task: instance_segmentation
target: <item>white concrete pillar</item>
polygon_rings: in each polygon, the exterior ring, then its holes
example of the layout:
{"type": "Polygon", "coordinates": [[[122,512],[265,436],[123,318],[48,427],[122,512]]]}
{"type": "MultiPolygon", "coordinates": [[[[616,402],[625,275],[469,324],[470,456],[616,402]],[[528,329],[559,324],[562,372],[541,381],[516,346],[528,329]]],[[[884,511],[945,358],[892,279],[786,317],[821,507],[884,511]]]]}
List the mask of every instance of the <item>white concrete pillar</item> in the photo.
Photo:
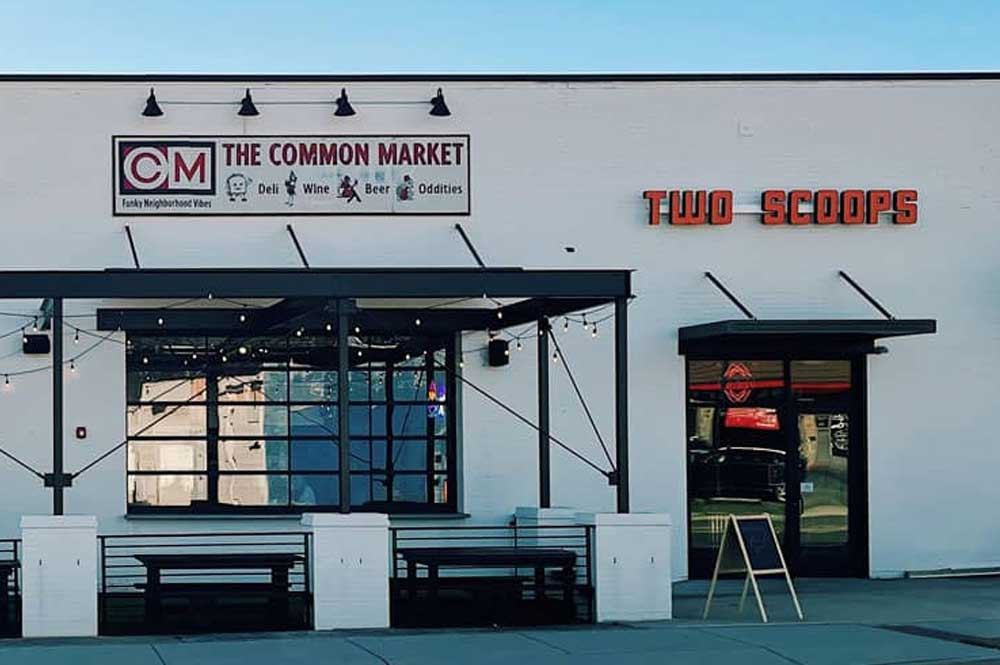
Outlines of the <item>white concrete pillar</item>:
{"type": "Polygon", "coordinates": [[[21,520],[22,554],[22,633],[24,637],[69,637],[98,635],[97,519],[93,516],[23,516],[21,520]]]}
{"type": "Polygon", "coordinates": [[[594,525],[593,558],[593,579],[595,587],[595,612],[597,622],[664,620],[672,618],[671,567],[671,520],[669,515],[658,513],[579,513],[578,517],[580,524],[594,525]]]}
{"type": "Polygon", "coordinates": [[[314,629],[319,630],[389,627],[389,521],[387,515],[374,513],[311,513],[302,515],[301,524],[311,531],[310,573],[313,589],[314,629]]]}
{"type": "Polygon", "coordinates": [[[517,526],[563,526],[570,527],[578,524],[576,509],[565,507],[542,508],[530,506],[528,507],[516,507],[515,512],[515,522],[517,526]]]}

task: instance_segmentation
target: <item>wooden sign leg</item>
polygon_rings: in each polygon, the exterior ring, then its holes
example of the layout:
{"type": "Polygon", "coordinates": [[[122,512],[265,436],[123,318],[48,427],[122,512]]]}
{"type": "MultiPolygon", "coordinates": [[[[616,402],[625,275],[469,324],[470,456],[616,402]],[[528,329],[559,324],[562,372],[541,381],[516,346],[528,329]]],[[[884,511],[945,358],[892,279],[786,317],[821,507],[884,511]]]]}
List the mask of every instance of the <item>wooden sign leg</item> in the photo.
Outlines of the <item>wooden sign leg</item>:
{"type": "Polygon", "coordinates": [[[802,610],[789,574],[786,567],[784,573],[789,590],[800,621],[805,619],[804,618],[802,610]]]}
{"type": "Polygon", "coordinates": [[[751,583],[753,587],[761,617],[763,622],[767,624],[768,620],[767,615],[757,583],[755,577],[751,571],[749,577],[751,583]]]}
{"type": "Polygon", "coordinates": [[[729,522],[727,521],[720,544],[714,569],[703,613],[703,620],[707,619],[714,593],[725,547],[726,541],[729,531],[729,522]]]}
{"type": "Polygon", "coordinates": [[[745,579],[742,591],[738,608],[739,613],[742,614],[752,574],[749,571],[745,579]]]}

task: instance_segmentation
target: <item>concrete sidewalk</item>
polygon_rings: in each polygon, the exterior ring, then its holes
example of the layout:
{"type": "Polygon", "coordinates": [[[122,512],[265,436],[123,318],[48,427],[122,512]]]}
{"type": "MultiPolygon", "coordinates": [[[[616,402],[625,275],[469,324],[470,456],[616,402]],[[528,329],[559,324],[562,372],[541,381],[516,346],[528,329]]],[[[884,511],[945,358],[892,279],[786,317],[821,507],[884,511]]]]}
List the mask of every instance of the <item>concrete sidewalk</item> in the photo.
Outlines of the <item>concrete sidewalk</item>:
{"type": "Polygon", "coordinates": [[[776,622],[761,626],[750,604],[741,617],[736,611],[740,583],[723,583],[718,611],[708,623],[700,620],[705,588],[699,581],[675,585],[675,599],[678,621],[539,629],[471,630],[371,631],[63,640],[11,640],[0,642],[0,665],[210,665],[277,665],[311,663],[346,665],[440,665],[445,662],[466,665],[529,665],[540,664],[631,665],[641,663],[719,665],[847,665],[921,663],[1000,663],[1000,580],[983,578],[972,580],[899,581],[830,580],[800,580],[797,584],[809,622],[788,622],[783,613],[791,607],[772,583],[765,584],[766,600],[776,622]]]}

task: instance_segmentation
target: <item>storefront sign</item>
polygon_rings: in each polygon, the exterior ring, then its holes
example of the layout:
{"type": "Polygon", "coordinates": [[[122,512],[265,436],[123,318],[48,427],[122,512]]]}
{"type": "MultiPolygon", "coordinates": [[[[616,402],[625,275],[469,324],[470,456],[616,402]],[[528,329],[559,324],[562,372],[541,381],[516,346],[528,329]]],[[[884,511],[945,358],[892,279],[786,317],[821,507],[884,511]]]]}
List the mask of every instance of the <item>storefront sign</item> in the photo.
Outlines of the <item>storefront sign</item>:
{"type": "Polygon", "coordinates": [[[470,215],[469,135],[381,136],[212,136],[152,137],[118,136],[113,138],[113,215],[203,215],[470,215]]]}
{"type": "Polygon", "coordinates": [[[735,206],[732,190],[645,190],[642,196],[649,201],[649,225],[660,225],[661,215],[667,215],[670,225],[727,225],[732,223],[734,214],[748,214],[759,215],[764,225],[820,225],[843,224],[847,225],[878,224],[881,215],[888,215],[895,224],[911,225],[917,222],[917,191],[910,189],[895,190],[881,189],[866,190],[854,189],[845,190],[823,189],[814,191],[801,189],[792,190],[770,189],[761,193],[759,205],[735,206]]]}

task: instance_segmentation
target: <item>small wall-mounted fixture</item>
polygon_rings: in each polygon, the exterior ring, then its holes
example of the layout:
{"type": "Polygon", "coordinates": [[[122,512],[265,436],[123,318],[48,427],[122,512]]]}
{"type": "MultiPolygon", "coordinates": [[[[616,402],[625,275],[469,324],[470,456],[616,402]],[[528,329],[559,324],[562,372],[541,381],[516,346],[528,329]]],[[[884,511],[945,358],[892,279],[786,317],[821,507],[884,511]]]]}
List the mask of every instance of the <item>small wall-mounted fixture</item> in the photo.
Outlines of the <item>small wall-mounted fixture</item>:
{"type": "Polygon", "coordinates": [[[77,426],[75,429],[75,438],[81,440],[86,439],[87,435],[87,428],[84,426],[77,426]]]}
{"type": "Polygon", "coordinates": [[[340,117],[352,116],[356,114],[348,99],[347,93],[345,88],[342,88],[340,96],[335,100],[336,108],[334,115],[340,117]]]}
{"type": "Polygon", "coordinates": [[[450,111],[445,102],[444,96],[441,88],[437,88],[437,94],[429,101],[432,107],[429,114],[433,116],[449,116],[451,115],[450,111]]]}
{"type": "Polygon", "coordinates": [[[510,361],[509,343],[507,340],[495,339],[491,339],[488,343],[488,365],[491,367],[499,367],[508,365],[510,361]]]}
{"type": "Polygon", "coordinates": [[[258,116],[259,112],[252,99],[250,89],[247,87],[244,98],[241,101],[241,105],[237,115],[244,117],[249,117],[258,116]]]}
{"type": "Polygon", "coordinates": [[[146,105],[141,114],[145,117],[159,117],[164,114],[155,97],[154,89],[150,87],[150,93],[146,101],[146,105]]]}
{"type": "Polygon", "coordinates": [[[49,354],[51,347],[49,336],[45,334],[24,334],[22,341],[22,347],[24,355],[40,355],[49,354]]]}

